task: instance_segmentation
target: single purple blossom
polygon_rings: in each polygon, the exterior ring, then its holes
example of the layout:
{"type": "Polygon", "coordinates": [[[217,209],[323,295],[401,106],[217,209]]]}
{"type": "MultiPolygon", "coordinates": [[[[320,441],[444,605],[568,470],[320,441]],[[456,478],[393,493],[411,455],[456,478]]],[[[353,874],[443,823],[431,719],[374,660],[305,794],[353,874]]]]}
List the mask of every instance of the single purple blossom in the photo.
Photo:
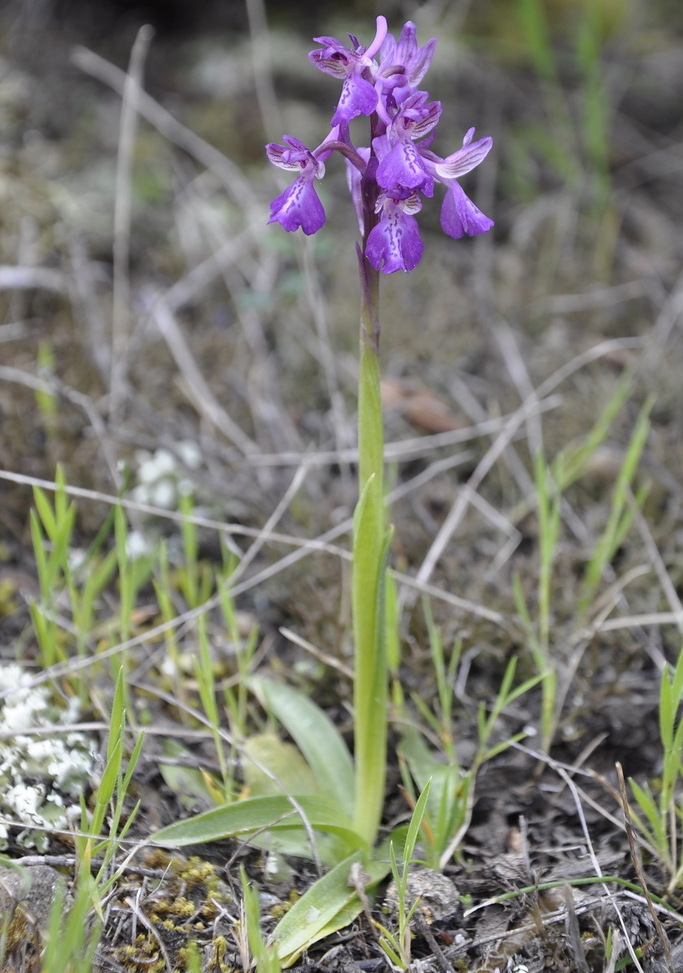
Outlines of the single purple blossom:
{"type": "Polygon", "coordinates": [[[422,192],[428,196],[433,195],[433,177],[427,170],[414,141],[428,135],[437,124],[442,110],[440,102],[425,103],[428,96],[426,92],[415,92],[398,109],[385,135],[380,136],[373,141],[373,147],[380,161],[377,176],[378,184],[388,190],[401,186],[422,192]]]}
{"type": "Polygon", "coordinates": [[[422,203],[417,195],[411,195],[406,198],[393,198],[381,192],[376,207],[376,212],[380,213],[380,219],[369,233],[365,248],[365,256],[375,269],[387,274],[402,270],[408,273],[418,264],[423,252],[423,246],[417,222],[413,215],[421,209],[422,203]]]}
{"type": "Polygon", "coordinates": [[[284,136],[283,140],[287,146],[271,143],[266,146],[266,152],[270,161],[280,168],[299,172],[297,179],[272,202],[269,223],[278,222],[288,231],[293,231],[301,227],[308,236],[317,232],[325,223],[325,211],[312,183],[315,178],[321,179],[325,172],[325,165],[299,140],[290,136],[284,136]]]}
{"type": "Polygon", "coordinates": [[[445,186],[447,191],[442,206],[440,218],[442,229],[453,238],[459,239],[464,235],[474,236],[486,232],[494,225],[493,221],[482,213],[469,198],[457,181],[459,177],[467,173],[480,164],[488,154],[493,144],[490,136],[473,142],[474,128],[470,128],[464,136],[462,147],[454,153],[445,158],[441,158],[429,150],[422,150],[423,161],[428,171],[445,186]]]}
{"type": "MultiPolygon", "coordinates": [[[[275,143],[268,143],[265,148],[269,161],[280,168],[290,171],[297,171],[307,174],[311,177],[323,178],[325,171],[324,161],[317,157],[303,142],[292,136],[283,136],[283,141],[286,145],[275,143]]],[[[325,147],[325,141],[320,147],[325,147]]]]}
{"type": "Polygon", "coordinates": [[[367,50],[353,35],[349,35],[353,49],[347,47],[335,38],[326,36],[314,38],[323,48],[309,52],[309,59],[319,70],[343,80],[342,90],[331,125],[338,125],[351,120],[359,115],[371,115],[377,106],[378,96],[374,83],[374,73],[376,65],[373,59],[375,54],[381,47],[387,32],[386,18],[379,16],[377,20],[376,36],[367,50]]]}

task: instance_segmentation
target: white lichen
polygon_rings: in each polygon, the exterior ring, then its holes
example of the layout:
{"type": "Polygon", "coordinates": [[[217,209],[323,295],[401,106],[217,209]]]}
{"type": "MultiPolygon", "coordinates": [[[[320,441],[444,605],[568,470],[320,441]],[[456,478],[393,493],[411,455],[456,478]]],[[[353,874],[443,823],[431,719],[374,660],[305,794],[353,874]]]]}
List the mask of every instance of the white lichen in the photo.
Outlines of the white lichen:
{"type": "Polygon", "coordinates": [[[0,849],[7,847],[9,834],[7,821],[25,826],[15,839],[26,848],[47,849],[50,828],[65,828],[80,811],[79,797],[93,772],[96,756],[92,742],[84,733],[66,729],[79,718],[79,700],[71,699],[62,706],[54,704],[51,690],[47,685],[31,686],[31,675],[18,665],[0,666],[0,691],[9,693],[0,702],[0,818],[6,819],[0,825],[0,849]],[[45,735],[34,732],[47,728],[45,735]]]}
{"type": "Polygon", "coordinates": [[[194,488],[192,481],[183,476],[183,468],[194,470],[201,465],[201,453],[196,443],[188,441],[180,441],[175,445],[176,455],[162,447],[152,453],[146,450],[138,450],[135,455],[137,466],[137,484],[130,493],[135,501],[166,509],[177,509],[179,494],[191,494],[194,488]]]}

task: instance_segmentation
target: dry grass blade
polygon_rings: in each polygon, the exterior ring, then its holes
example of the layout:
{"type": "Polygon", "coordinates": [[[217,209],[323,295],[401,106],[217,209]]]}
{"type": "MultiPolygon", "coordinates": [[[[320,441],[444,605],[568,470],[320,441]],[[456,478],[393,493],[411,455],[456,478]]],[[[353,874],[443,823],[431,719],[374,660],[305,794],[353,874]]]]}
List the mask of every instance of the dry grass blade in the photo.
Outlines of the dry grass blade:
{"type": "Polygon", "coordinates": [[[0,270],[0,290],[47,290],[62,294],[68,293],[68,285],[66,277],[62,272],[45,268],[1,265],[0,270]]]}
{"type": "Polygon", "coordinates": [[[132,201],[131,183],[138,108],[145,60],[153,35],[152,27],[144,26],[139,30],[131,51],[129,66],[123,89],[116,172],[113,242],[112,335],[111,375],[110,380],[110,414],[114,426],[120,421],[120,413],[126,390],[126,351],[129,335],[130,291],[129,268],[132,201]]]}
{"type": "Polygon", "coordinates": [[[200,413],[206,418],[231,442],[238,446],[246,456],[257,451],[258,447],[243,431],[220,404],[211,390],[197,365],[191,350],[171,309],[162,299],[156,302],[152,311],[152,315],[175,360],[178,367],[186,382],[187,394],[200,413]]]}
{"type": "Polygon", "coordinates": [[[509,419],[486,452],[469,479],[461,488],[450,510],[423,560],[415,578],[418,583],[427,582],[432,574],[438,561],[463,518],[468,507],[472,502],[472,497],[516,434],[521,424],[537,411],[539,404],[535,395],[531,400],[525,402],[515,414],[509,419]]]}
{"type": "MultiPolygon", "coordinates": [[[[256,205],[252,187],[238,166],[234,165],[226,156],[178,121],[151,96],[141,90],[138,101],[138,112],[168,140],[186,151],[219,178],[232,197],[250,213],[256,205]]],[[[82,47],[76,47],[72,53],[73,63],[83,71],[101,81],[123,96],[126,84],[126,73],[95,53],[82,47]]]]}

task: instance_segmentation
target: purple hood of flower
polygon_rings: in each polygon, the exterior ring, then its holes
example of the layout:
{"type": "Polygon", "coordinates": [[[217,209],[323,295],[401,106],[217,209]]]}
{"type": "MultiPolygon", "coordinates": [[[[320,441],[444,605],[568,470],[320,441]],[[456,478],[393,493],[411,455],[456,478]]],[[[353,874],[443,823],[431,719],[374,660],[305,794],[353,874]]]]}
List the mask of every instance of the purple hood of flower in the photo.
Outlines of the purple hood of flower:
{"type": "Polygon", "coordinates": [[[397,42],[392,35],[387,34],[380,51],[380,70],[386,69],[389,73],[396,75],[401,68],[406,85],[414,88],[418,85],[425,75],[431,63],[437,41],[434,37],[421,48],[417,42],[417,34],[415,24],[409,21],[405,24],[397,42]]]}
{"type": "Polygon", "coordinates": [[[342,81],[340,97],[331,120],[331,130],[316,148],[310,149],[293,136],[283,136],[283,144],[270,143],[265,149],[272,164],[296,173],[295,181],[272,202],[269,222],[279,222],[287,232],[301,228],[307,235],[317,232],[325,222],[325,211],[315,188],[315,180],[323,179],[326,159],[336,150],[345,157],[350,191],[363,237],[363,253],[371,265],[384,273],[413,270],[422,256],[423,247],[415,214],[422,208],[422,197],[432,198],[437,182],[445,188],[440,219],[443,232],[456,239],[485,233],[495,224],[467,197],[458,180],[483,161],[493,145],[490,137],[474,140],[474,127],[468,130],[460,148],[445,158],[430,150],[442,112],[440,103],[418,88],[431,63],[437,39],[418,45],[415,24],[407,21],[397,39],[387,32],[386,18],[379,16],[374,39],[366,48],[349,34],[350,47],[333,37],[322,36],[315,39],[320,46],[308,55],[315,68],[342,81]],[[370,133],[367,146],[357,146],[350,138],[349,123],[360,116],[369,116],[370,133]]]}

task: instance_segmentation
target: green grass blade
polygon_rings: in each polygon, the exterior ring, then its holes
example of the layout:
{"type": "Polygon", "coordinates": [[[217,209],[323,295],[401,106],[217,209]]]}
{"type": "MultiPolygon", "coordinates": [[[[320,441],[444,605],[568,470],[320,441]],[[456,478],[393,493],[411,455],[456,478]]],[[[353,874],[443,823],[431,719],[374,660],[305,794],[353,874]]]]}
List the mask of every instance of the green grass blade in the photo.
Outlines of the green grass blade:
{"type": "Polygon", "coordinates": [[[625,457],[619,472],[613,493],[611,507],[606,526],[595,547],[593,555],[586,568],[584,579],[585,593],[579,601],[579,611],[585,611],[588,607],[605,569],[613,556],[616,548],[623,538],[622,519],[628,500],[630,486],[635,476],[650,428],[649,415],[653,403],[650,399],[642,408],[626,451],[625,457]]]}
{"type": "Polygon", "coordinates": [[[629,372],[619,382],[615,391],[592,427],[579,445],[564,450],[553,463],[552,471],[559,490],[563,491],[583,476],[590,461],[598,448],[606,439],[617,416],[633,393],[633,375],[629,372]]]}
{"type": "Polygon", "coordinates": [[[552,83],[557,83],[554,51],[550,39],[546,15],[541,0],[518,0],[518,11],[521,23],[525,34],[528,50],[535,68],[539,75],[546,81],[552,83]]]}
{"type": "Polygon", "coordinates": [[[57,532],[57,525],[55,515],[51,505],[45,493],[41,488],[37,486],[33,488],[33,497],[35,508],[47,535],[50,540],[54,540],[57,532]]]}
{"type": "Polygon", "coordinates": [[[403,859],[404,869],[407,869],[412,859],[413,854],[427,809],[431,784],[431,779],[429,779],[422,790],[419,797],[412,814],[406,835],[403,851],[403,859]]]}
{"type": "Polygon", "coordinates": [[[258,892],[254,889],[248,881],[244,866],[240,866],[240,883],[242,892],[243,912],[250,952],[256,964],[256,973],[279,973],[280,967],[278,956],[272,946],[266,944],[261,931],[260,918],[260,908],[258,892]]]}
{"type": "Polygon", "coordinates": [[[668,850],[665,818],[661,814],[656,801],[647,787],[643,788],[634,780],[629,777],[629,783],[635,798],[640,809],[649,823],[650,830],[635,815],[631,814],[642,833],[665,859],[668,855],[668,850]]]}

